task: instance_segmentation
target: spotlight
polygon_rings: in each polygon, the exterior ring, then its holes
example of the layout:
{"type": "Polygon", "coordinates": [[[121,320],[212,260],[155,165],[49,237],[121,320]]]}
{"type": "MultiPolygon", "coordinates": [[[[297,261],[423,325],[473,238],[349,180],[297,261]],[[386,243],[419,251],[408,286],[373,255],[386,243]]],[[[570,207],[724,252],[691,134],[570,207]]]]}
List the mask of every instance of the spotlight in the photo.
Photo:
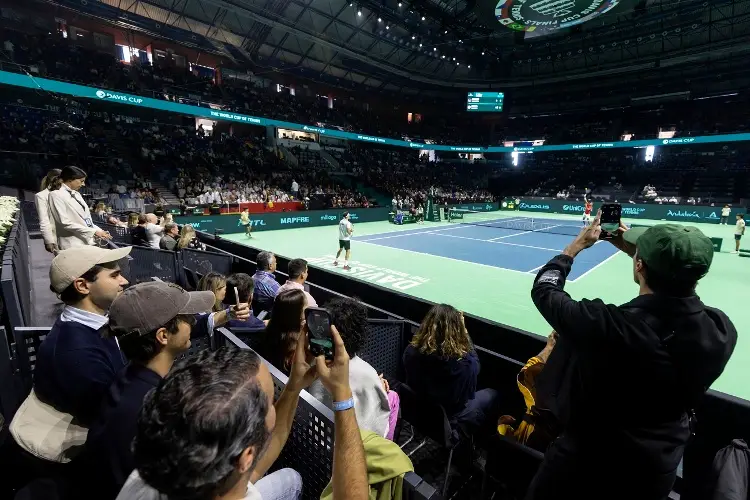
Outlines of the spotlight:
{"type": "Polygon", "coordinates": [[[425,21],[425,17],[423,15],[421,18],[422,21],[425,21]]]}
{"type": "Polygon", "coordinates": [[[468,65],[469,70],[471,67],[471,65],[468,65]]]}
{"type": "Polygon", "coordinates": [[[402,2],[399,2],[398,5],[398,7],[401,7],[402,6],[402,2]]]}
{"type": "Polygon", "coordinates": [[[389,26],[386,26],[386,30],[389,30],[389,26]]]}
{"type": "Polygon", "coordinates": [[[444,34],[447,34],[448,32],[448,30],[445,30],[444,34]]]}
{"type": "Polygon", "coordinates": [[[457,66],[461,65],[459,64],[461,63],[457,62],[457,66]]]}
{"type": "Polygon", "coordinates": [[[350,3],[349,6],[352,7],[353,5],[353,3],[350,3]]]}
{"type": "Polygon", "coordinates": [[[454,56],[452,60],[455,61],[456,59],[454,56]]]}
{"type": "Polygon", "coordinates": [[[357,16],[362,16],[362,14],[361,10],[358,10],[357,12],[357,16]]]}
{"type": "Polygon", "coordinates": [[[462,41],[463,40],[459,39],[459,43],[462,43],[462,41]]]}
{"type": "Polygon", "coordinates": [[[485,55],[485,54],[484,50],[481,54],[481,55],[485,55]]]}
{"type": "Polygon", "coordinates": [[[411,38],[412,40],[416,40],[414,39],[417,37],[413,36],[411,38]]]}
{"type": "Polygon", "coordinates": [[[420,49],[421,48],[423,44],[421,42],[419,45],[420,49]]]}
{"type": "Polygon", "coordinates": [[[442,58],[443,60],[445,57],[445,55],[443,55],[442,58]]]}
{"type": "Polygon", "coordinates": [[[437,50],[434,46],[433,51],[437,51],[437,50]]]}
{"type": "Polygon", "coordinates": [[[382,18],[379,17],[377,20],[378,22],[382,22],[382,18]]]}

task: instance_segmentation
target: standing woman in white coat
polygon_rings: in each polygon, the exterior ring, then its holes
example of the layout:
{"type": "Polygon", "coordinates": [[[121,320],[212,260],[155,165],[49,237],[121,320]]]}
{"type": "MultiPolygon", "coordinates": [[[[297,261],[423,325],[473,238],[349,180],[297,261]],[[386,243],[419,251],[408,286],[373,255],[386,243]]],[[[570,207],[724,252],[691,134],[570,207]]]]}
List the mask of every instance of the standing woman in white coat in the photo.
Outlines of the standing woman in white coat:
{"type": "Polygon", "coordinates": [[[39,220],[41,232],[46,250],[56,255],[58,251],[54,222],[50,220],[48,199],[50,192],[59,189],[62,182],[60,179],[61,170],[56,168],[49,171],[42,181],[41,186],[41,191],[35,195],[35,204],[39,220]]]}
{"type": "Polygon", "coordinates": [[[85,185],[86,172],[76,166],[67,166],[62,169],[60,176],[62,183],[60,189],[49,193],[49,212],[50,220],[54,223],[56,232],[59,250],[94,244],[94,237],[111,239],[111,236],[93,223],[89,208],[78,191],[85,185]]]}

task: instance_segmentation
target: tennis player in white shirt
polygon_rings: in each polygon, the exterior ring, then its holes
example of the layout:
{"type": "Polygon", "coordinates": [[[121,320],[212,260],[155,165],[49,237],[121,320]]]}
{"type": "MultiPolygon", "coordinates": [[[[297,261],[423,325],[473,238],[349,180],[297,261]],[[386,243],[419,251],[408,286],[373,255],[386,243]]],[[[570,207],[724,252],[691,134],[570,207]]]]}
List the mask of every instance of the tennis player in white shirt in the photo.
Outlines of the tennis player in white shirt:
{"type": "Polygon", "coordinates": [[[344,212],[343,216],[338,226],[339,230],[339,248],[333,265],[338,267],[338,260],[342,250],[345,250],[344,270],[350,270],[349,264],[350,254],[350,246],[351,236],[353,232],[353,226],[349,219],[350,219],[349,212],[344,212]]]}

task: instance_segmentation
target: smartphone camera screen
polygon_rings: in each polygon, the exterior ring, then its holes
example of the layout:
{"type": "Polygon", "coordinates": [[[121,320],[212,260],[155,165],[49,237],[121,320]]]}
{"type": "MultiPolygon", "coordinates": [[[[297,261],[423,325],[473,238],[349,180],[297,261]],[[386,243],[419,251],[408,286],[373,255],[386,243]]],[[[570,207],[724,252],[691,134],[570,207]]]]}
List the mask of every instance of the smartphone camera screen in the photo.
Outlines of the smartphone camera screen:
{"type": "Polygon", "coordinates": [[[330,330],[331,326],[330,315],[325,309],[317,308],[308,308],[306,311],[306,322],[309,332],[309,344],[310,352],[315,356],[323,355],[329,359],[333,359],[333,343],[330,330]]]}
{"type": "Polygon", "coordinates": [[[617,233],[620,223],[622,208],[620,204],[604,204],[601,208],[601,219],[600,219],[602,230],[604,237],[611,237],[617,233]]]}

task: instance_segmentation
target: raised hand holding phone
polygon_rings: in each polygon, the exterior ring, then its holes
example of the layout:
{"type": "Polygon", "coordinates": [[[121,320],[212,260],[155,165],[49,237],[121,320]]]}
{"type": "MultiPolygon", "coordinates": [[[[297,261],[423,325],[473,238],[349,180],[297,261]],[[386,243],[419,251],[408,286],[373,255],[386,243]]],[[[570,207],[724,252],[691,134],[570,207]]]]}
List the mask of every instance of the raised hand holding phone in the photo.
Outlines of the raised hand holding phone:
{"type": "Polygon", "coordinates": [[[327,360],[323,355],[317,356],[315,360],[318,376],[325,388],[329,391],[333,398],[333,401],[344,401],[350,399],[352,395],[351,389],[349,383],[349,356],[342,340],[336,328],[332,325],[330,328],[330,333],[334,348],[334,355],[333,360],[327,360]]]}

